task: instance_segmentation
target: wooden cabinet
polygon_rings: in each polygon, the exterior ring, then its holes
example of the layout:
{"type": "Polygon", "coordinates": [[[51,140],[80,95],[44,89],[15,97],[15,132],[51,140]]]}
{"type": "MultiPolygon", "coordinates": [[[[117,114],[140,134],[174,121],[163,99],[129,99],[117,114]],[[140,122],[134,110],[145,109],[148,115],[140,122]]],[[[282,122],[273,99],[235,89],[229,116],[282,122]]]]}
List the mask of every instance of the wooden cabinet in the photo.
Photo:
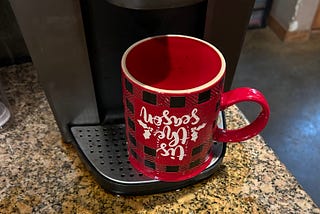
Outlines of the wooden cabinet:
{"type": "Polygon", "coordinates": [[[316,30],[320,30],[320,3],[319,3],[317,11],[315,15],[314,20],[312,25],[312,29],[316,30]]]}

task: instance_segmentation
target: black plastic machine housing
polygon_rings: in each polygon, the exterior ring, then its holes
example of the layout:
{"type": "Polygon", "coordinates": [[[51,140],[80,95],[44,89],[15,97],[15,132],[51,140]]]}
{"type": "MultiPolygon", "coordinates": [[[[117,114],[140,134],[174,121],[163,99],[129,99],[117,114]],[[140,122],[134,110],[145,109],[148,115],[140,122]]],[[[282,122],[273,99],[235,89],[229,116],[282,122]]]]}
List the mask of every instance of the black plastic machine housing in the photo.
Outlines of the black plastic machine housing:
{"type": "MultiPolygon", "coordinates": [[[[165,0],[161,1],[141,0],[76,0],[72,1],[56,0],[39,1],[35,0],[9,0],[30,54],[33,62],[39,74],[39,80],[44,90],[60,131],[65,142],[72,142],[77,150],[82,160],[97,180],[106,190],[119,194],[146,194],[178,189],[209,177],[218,169],[225,152],[225,144],[221,142],[213,142],[212,149],[214,156],[210,166],[199,175],[192,179],[181,182],[162,182],[149,179],[133,169],[128,161],[124,128],[120,72],[120,60],[123,53],[130,45],[139,40],[151,36],[165,34],[183,34],[207,40],[216,46],[223,53],[227,63],[225,90],[229,89],[231,84],[254,3],[254,0],[235,1],[231,0],[165,0]]],[[[220,119],[224,118],[221,111],[220,119]]],[[[220,126],[226,125],[221,121],[220,126]]]]}
{"type": "Polygon", "coordinates": [[[113,62],[120,62],[123,53],[130,45],[139,40],[150,36],[166,34],[183,34],[203,38],[206,14],[207,2],[202,0],[158,1],[128,1],[82,0],[82,10],[91,67],[94,72],[92,73],[99,114],[102,125],[96,126],[73,126],[71,130],[81,156],[91,164],[87,164],[101,185],[110,191],[120,194],[143,194],[173,190],[201,180],[211,175],[218,167],[224,154],[225,146],[221,143],[213,143],[212,151],[215,157],[209,167],[200,175],[188,181],[169,183],[151,179],[136,171],[129,163],[123,116],[122,95],[120,76],[121,72],[119,64],[113,62]],[[117,21],[110,19],[112,17],[117,17],[117,21]]]}

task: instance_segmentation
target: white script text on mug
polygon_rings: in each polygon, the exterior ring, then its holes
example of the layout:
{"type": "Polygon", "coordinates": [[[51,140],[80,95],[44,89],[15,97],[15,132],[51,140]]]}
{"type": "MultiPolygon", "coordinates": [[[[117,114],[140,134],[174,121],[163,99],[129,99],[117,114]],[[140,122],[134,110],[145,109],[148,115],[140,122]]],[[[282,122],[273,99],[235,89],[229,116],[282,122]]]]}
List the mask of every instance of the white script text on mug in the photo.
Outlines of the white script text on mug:
{"type": "Polygon", "coordinates": [[[140,111],[140,117],[142,118],[137,120],[139,124],[144,130],[143,135],[145,139],[149,139],[152,135],[156,137],[158,142],[160,142],[160,147],[156,150],[160,155],[165,157],[168,156],[172,159],[177,158],[182,161],[185,155],[184,146],[187,142],[188,138],[195,142],[198,138],[199,131],[205,127],[207,123],[203,123],[200,125],[198,125],[201,120],[197,114],[198,110],[199,109],[195,108],[188,114],[178,117],[174,115],[170,115],[170,110],[163,110],[161,115],[153,115],[147,111],[147,108],[143,106],[140,111]],[[172,130],[170,126],[169,125],[173,124],[174,130],[172,130]],[[188,128],[190,130],[188,133],[188,128]],[[190,136],[187,134],[190,133],[190,136]]]}

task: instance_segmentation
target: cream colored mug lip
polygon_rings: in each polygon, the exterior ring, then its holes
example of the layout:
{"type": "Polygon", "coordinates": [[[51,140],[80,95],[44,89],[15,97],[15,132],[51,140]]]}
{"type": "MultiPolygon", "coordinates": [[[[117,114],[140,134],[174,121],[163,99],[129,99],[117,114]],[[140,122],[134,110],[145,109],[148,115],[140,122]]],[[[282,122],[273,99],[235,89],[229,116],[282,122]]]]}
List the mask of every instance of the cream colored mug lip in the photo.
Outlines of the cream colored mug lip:
{"type": "Polygon", "coordinates": [[[136,84],[150,91],[154,91],[158,93],[179,94],[191,93],[204,90],[205,89],[213,85],[221,79],[224,74],[226,66],[226,63],[224,58],[221,52],[213,45],[208,42],[205,41],[194,37],[183,35],[173,34],[170,34],[166,35],[161,35],[149,37],[146,38],[138,41],[130,46],[125,52],[122,57],[121,62],[122,69],[125,74],[129,79],[130,80],[136,84]],[[139,81],[132,76],[126,66],[126,62],[127,56],[131,50],[140,44],[144,42],[155,38],[159,38],[160,37],[178,37],[190,39],[195,40],[204,44],[212,48],[219,56],[221,60],[221,65],[219,73],[212,79],[206,83],[202,85],[193,88],[187,89],[178,90],[174,90],[158,88],[151,86],[150,86],[139,81]]]}

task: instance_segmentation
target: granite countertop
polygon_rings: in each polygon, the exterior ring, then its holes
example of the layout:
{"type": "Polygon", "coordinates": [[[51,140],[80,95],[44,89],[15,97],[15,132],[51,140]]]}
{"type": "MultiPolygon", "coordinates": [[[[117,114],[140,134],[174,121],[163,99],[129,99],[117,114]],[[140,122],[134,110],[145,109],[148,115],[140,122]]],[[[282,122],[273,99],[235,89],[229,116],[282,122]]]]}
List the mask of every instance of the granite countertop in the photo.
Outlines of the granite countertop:
{"type": "MultiPolygon", "coordinates": [[[[255,137],[239,144],[228,144],[227,151],[221,167],[213,176],[197,184],[175,191],[165,193],[142,196],[125,196],[113,195],[102,189],[83,165],[72,145],[62,142],[60,134],[42,89],[37,82],[36,72],[32,64],[28,63],[23,65],[0,68],[0,73],[6,85],[5,89],[15,117],[12,125],[6,132],[0,133],[0,213],[320,213],[320,210],[278,159],[272,150],[268,147],[260,136],[255,137]]],[[[246,124],[246,120],[236,106],[232,106],[226,112],[227,128],[236,128],[246,124]]]]}

